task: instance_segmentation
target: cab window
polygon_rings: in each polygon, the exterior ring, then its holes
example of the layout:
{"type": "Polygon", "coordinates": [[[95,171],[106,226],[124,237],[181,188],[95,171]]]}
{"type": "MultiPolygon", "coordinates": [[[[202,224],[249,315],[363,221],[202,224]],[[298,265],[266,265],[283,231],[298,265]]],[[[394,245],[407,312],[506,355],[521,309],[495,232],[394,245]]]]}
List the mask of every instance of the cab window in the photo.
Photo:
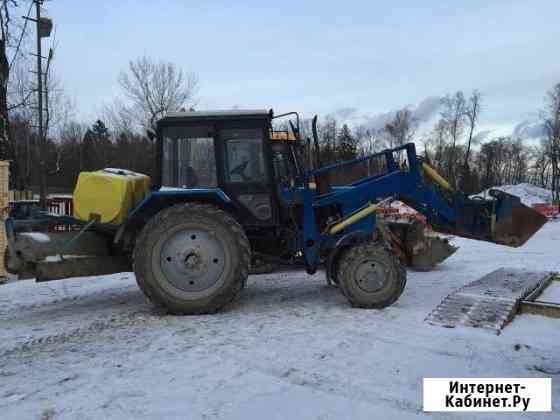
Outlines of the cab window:
{"type": "Polygon", "coordinates": [[[275,179],[278,183],[287,184],[294,176],[292,165],[292,161],[289,155],[287,145],[282,143],[272,144],[272,160],[275,179]]]}
{"type": "Polygon", "coordinates": [[[168,127],[163,130],[162,165],[162,186],[185,188],[193,188],[216,187],[217,183],[214,141],[211,127],[168,127]]]}
{"type": "Polygon", "coordinates": [[[262,129],[229,129],[221,131],[221,136],[224,142],[225,148],[225,181],[231,183],[263,183],[267,181],[264,161],[263,150],[262,129]]]}

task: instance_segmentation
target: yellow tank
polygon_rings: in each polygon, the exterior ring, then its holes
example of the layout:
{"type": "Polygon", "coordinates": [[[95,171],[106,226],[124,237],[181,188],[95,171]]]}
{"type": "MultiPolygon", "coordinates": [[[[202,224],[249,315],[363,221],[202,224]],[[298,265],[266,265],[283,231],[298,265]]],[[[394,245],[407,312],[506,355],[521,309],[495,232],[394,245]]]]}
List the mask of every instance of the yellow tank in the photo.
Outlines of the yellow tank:
{"type": "Polygon", "coordinates": [[[74,209],[74,217],[85,222],[98,217],[101,224],[121,225],[126,217],[135,206],[140,203],[148,192],[150,187],[150,177],[127,170],[109,168],[100,171],[80,173],[73,197],[74,209]]]}

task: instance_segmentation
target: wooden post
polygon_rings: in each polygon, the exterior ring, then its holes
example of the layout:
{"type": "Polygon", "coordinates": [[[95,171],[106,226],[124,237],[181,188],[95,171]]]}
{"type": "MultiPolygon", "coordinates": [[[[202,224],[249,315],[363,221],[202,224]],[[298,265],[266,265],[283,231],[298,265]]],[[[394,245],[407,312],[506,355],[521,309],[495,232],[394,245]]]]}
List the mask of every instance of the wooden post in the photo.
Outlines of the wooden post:
{"type": "Polygon", "coordinates": [[[6,282],[8,274],[4,265],[4,254],[7,244],[4,221],[7,216],[9,207],[9,161],[0,161],[0,234],[0,284],[6,282]]]}

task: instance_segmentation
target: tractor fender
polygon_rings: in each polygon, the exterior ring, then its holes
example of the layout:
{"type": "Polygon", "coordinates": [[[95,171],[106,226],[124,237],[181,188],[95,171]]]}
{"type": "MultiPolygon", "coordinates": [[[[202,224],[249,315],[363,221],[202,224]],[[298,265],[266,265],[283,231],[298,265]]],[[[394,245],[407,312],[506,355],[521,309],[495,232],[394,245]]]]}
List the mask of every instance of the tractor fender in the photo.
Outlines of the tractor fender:
{"type": "Polygon", "coordinates": [[[326,263],[326,271],[327,281],[330,283],[334,277],[336,269],[336,263],[340,255],[341,251],[347,247],[371,240],[372,234],[361,230],[357,230],[348,233],[339,238],[335,243],[334,247],[330,252],[327,258],[326,263]]]}
{"type": "Polygon", "coordinates": [[[216,188],[199,188],[191,189],[169,188],[151,192],[145,198],[130,214],[126,223],[145,223],[160,211],[166,208],[177,204],[189,202],[197,202],[214,205],[228,212],[233,205],[232,201],[223,190],[216,188]]]}
{"type": "Polygon", "coordinates": [[[190,189],[174,188],[162,188],[162,189],[150,192],[129,214],[124,222],[118,229],[113,238],[113,244],[120,244],[121,247],[128,249],[134,244],[135,238],[146,224],[161,211],[174,205],[193,202],[212,205],[227,212],[235,218],[235,205],[225,192],[219,188],[194,188],[190,189]]]}

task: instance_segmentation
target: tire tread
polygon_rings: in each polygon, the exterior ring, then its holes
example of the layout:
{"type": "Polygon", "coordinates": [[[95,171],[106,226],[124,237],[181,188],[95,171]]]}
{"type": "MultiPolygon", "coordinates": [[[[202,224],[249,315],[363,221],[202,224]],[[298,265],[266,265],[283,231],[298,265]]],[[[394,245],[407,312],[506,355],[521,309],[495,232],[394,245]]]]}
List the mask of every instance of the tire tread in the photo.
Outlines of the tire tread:
{"type": "Polygon", "coordinates": [[[370,241],[361,243],[343,250],[337,261],[336,275],[338,285],[342,293],[348,300],[352,306],[361,308],[376,309],[381,309],[391,305],[398,300],[406,285],[406,269],[401,263],[399,259],[391,250],[389,246],[381,242],[374,242],[370,241]],[[357,298],[351,291],[348,284],[350,273],[348,272],[358,260],[373,256],[383,259],[388,259],[392,269],[396,271],[395,275],[398,279],[399,285],[387,299],[380,301],[365,302],[357,298]]]}
{"type": "Polygon", "coordinates": [[[138,285],[149,301],[157,307],[165,309],[168,313],[176,315],[193,315],[214,313],[235,300],[245,285],[247,279],[251,255],[250,244],[241,225],[229,214],[223,210],[213,205],[201,203],[183,203],[166,208],[158,213],[145,225],[137,239],[133,254],[133,268],[138,285]],[[240,263],[235,265],[234,281],[231,286],[218,295],[212,298],[211,303],[202,307],[172,304],[151,284],[149,278],[151,274],[146,272],[146,264],[140,263],[150,257],[150,243],[154,240],[152,236],[168,223],[175,218],[179,219],[194,213],[203,214],[217,221],[230,229],[235,239],[236,245],[239,251],[240,263]]]}

